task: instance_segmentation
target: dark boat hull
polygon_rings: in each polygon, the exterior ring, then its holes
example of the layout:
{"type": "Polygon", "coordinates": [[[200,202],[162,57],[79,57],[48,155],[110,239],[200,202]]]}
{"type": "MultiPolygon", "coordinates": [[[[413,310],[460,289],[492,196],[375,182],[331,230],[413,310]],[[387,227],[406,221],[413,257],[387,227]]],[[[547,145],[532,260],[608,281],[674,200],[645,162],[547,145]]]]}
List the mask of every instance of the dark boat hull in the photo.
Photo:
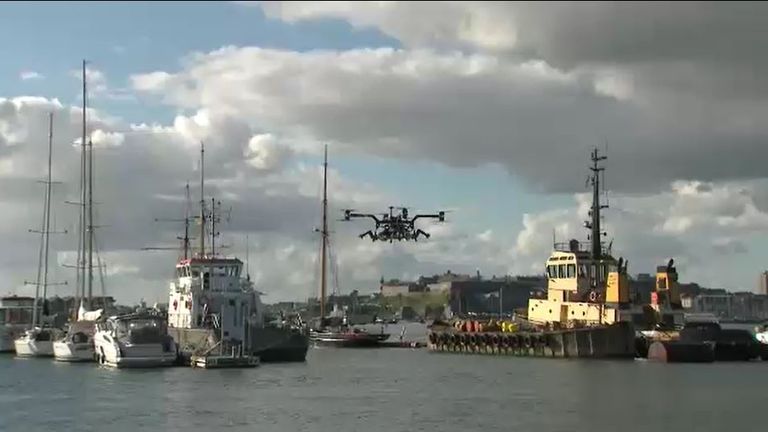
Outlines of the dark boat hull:
{"type": "Polygon", "coordinates": [[[254,329],[252,337],[253,342],[252,346],[253,350],[253,354],[259,357],[262,363],[285,362],[302,362],[306,360],[306,356],[309,346],[309,338],[307,334],[298,330],[286,328],[272,327],[265,327],[258,329],[254,329]]]}
{"type": "MultiPolygon", "coordinates": [[[[252,328],[250,335],[252,355],[259,357],[262,363],[281,362],[302,362],[306,360],[306,356],[309,346],[309,339],[307,333],[288,327],[275,327],[268,326],[252,328]]],[[[195,353],[202,352],[215,345],[218,340],[218,332],[210,329],[189,329],[169,328],[169,332],[177,343],[182,359],[188,360],[195,353]]]]}
{"type": "Polygon", "coordinates": [[[344,348],[366,348],[377,347],[390,336],[387,334],[378,334],[342,332],[319,331],[321,332],[312,331],[310,334],[310,339],[315,345],[322,346],[328,346],[344,348]]]}

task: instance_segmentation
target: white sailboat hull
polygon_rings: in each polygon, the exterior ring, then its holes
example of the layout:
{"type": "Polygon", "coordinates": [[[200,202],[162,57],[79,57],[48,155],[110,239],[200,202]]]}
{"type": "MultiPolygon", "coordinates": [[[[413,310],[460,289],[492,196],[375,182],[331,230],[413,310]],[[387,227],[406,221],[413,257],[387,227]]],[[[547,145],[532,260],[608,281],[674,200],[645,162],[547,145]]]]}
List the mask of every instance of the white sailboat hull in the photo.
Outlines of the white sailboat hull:
{"type": "Polygon", "coordinates": [[[53,343],[54,357],[56,361],[69,362],[89,362],[94,360],[94,351],[92,343],[79,343],[60,341],[58,341],[53,343]]]}
{"type": "Polygon", "coordinates": [[[20,357],[53,357],[53,342],[49,341],[36,341],[23,336],[23,337],[15,340],[14,343],[16,355],[20,357]]]}

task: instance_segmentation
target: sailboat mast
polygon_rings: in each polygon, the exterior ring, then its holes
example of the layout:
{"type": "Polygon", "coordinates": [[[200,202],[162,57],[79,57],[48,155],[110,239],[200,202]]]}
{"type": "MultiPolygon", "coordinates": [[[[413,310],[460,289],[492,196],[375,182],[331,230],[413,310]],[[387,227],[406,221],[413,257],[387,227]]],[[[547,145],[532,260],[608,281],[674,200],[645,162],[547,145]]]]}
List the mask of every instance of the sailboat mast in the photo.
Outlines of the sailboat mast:
{"type": "Polygon", "coordinates": [[[88,172],[88,304],[89,310],[93,308],[92,302],[93,286],[93,248],[94,236],[93,213],[93,145],[92,140],[89,139],[88,164],[89,165],[88,172]]]}
{"type": "Polygon", "coordinates": [[[78,260],[77,267],[78,285],[76,289],[79,301],[85,296],[86,279],[85,274],[85,251],[87,239],[87,205],[86,201],[87,185],[87,162],[86,148],[87,120],[86,116],[87,108],[87,89],[86,60],[82,61],[82,103],[82,125],[81,148],[81,164],[80,217],[80,226],[79,247],[78,260]]]}
{"type": "Polygon", "coordinates": [[[325,317],[326,289],[326,255],[328,235],[327,214],[327,169],[328,165],[327,160],[327,144],[324,149],[323,180],[323,190],[322,213],[322,229],[321,233],[322,241],[321,264],[321,278],[320,313],[321,319],[325,317]]]}
{"type": "Polygon", "coordinates": [[[199,254],[201,258],[205,256],[205,210],[204,187],[204,145],[201,140],[200,153],[200,222],[200,236],[199,254]]]}
{"type": "Polygon", "coordinates": [[[43,305],[47,297],[48,277],[49,245],[50,223],[50,212],[52,189],[52,153],[53,131],[53,113],[49,113],[49,120],[48,153],[48,166],[46,186],[45,221],[43,230],[44,242],[43,271],[42,287],[43,289],[43,305]]]}

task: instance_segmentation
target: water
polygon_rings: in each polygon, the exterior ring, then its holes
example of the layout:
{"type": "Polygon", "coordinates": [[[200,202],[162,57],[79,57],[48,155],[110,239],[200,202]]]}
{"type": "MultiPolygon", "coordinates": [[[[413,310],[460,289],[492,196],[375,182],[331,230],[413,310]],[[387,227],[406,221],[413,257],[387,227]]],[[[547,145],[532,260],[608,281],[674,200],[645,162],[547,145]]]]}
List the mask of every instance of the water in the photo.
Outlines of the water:
{"type": "Polygon", "coordinates": [[[534,431],[538,432],[607,431],[750,431],[762,429],[762,415],[768,403],[768,363],[662,364],[640,361],[597,361],[517,358],[440,354],[408,349],[351,349],[315,348],[309,352],[306,364],[267,364],[248,370],[195,370],[188,368],[141,370],[109,370],[90,364],[62,364],[44,359],[16,359],[10,355],[0,355],[0,430],[25,432],[59,430],[98,431],[260,431],[364,431],[368,432],[425,431],[534,431]]]}

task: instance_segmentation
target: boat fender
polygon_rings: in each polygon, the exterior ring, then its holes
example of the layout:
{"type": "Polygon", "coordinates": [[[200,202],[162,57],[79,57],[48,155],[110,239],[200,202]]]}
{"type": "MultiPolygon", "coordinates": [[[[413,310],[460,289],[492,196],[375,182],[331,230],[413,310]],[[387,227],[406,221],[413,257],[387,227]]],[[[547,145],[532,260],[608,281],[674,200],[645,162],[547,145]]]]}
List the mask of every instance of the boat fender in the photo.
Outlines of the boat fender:
{"type": "Polygon", "coordinates": [[[491,336],[491,344],[494,346],[499,347],[501,346],[500,342],[500,338],[497,334],[491,336]]]}
{"type": "Polygon", "coordinates": [[[510,340],[509,336],[505,335],[501,335],[499,338],[500,340],[501,347],[505,348],[510,346],[510,340]]]}
{"type": "Polygon", "coordinates": [[[435,344],[436,344],[438,339],[436,334],[434,333],[430,333],[429,335],[429,339],[430,343],[435,344]]]}

